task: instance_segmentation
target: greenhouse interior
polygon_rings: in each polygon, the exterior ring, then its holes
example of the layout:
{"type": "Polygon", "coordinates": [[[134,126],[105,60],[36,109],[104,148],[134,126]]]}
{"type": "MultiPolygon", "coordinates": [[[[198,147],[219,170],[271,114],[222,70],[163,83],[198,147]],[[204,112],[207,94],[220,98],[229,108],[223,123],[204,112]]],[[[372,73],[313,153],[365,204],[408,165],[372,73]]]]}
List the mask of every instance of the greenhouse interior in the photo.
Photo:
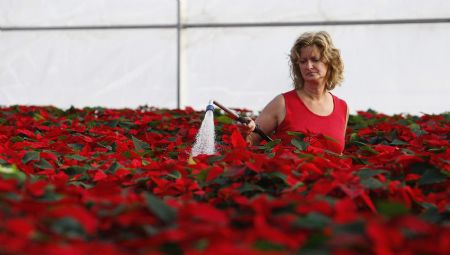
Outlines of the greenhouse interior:
{"type": "Polygon", "coordinates": [[[450,255],[450,79],[448,74],[450,54],[450,0],[418,1],[321,0],[315,1],[293,0],[50,0],[44,1],[0,0],[0,254],[108,254],[117,255],[146,254],[234,254],[381,255],[399,254],[450,255]],[[342,79],[322,103],[319,114],[306,104],[299,91],[312,84],[302,68],[323,67],[327,70],[338,65],[328,59],[327,46],[303,46],[295,63],[303,83],[300,88],[291,69],[292,48],[304,33],[326,31],[342,62],[342,79]],[[320,59],[302,59],[305,48],[319,51],[320,59]],[[297,93],[299,101],[287,101],[290,92],[297,93]],[[292,105],[304,107],[301,113],[291,113],[292,105]]]}

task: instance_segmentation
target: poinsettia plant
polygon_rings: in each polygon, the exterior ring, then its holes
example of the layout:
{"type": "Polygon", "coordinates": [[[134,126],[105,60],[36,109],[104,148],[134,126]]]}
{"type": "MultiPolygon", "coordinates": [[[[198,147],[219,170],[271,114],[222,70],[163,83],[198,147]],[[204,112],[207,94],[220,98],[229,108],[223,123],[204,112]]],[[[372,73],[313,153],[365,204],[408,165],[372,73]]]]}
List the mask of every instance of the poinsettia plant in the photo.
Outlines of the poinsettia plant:
{"type": "Polygon", "coordinates": [[[346,137],[346,148],[342,155],[309,147],[307,134],[293,133],[291,145],[281,144],[278,140],[249,148],[236,127],[229,118],[216,110],[215,123],[218,153],[190,158],[190,151],[204,114],[192,109],[172,110],[143,107],[137,109],[73,108],[63,110],[53,107],[12,106],[0,109],[0,254],[133,254],[432,254],[448,254],[450,250],[450,188],[450,114],[414,116],[397,115],[391,116],[369,111],[350,116],[346,137]]]}

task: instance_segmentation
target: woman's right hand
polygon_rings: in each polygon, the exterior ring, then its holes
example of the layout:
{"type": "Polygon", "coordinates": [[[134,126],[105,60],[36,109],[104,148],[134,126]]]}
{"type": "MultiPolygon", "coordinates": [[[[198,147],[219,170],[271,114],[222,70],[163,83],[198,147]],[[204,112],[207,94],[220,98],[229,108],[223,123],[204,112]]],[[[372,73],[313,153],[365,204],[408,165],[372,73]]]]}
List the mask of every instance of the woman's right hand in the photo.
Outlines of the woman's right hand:
{"type": "Polygon", "coordinates": [[[241,133],[242,133],[244,137],[248,137],[255,129],[256,128],[256,124],[254,120],[249,117],[244,117],[244,119],[248,122],[246,123],[239,123],[241,124],[240,127],[241,133]]]}

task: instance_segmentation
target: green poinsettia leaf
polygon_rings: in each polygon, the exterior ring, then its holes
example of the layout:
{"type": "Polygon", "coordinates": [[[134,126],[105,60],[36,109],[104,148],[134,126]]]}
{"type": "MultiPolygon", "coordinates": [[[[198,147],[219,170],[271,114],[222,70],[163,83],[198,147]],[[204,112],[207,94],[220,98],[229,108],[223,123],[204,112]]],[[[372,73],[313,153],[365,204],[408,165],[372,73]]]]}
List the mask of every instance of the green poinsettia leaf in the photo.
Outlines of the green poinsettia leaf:
{"type": "Polygon", "coordinates": [[[71,166],[65,169],[64,168],[64,172],[70,176],[76,175],[78,174],[82,174],[86,172],[89,168],[88,167],[80,166],[71,166]]]}
{"type": "Polygon", "coordinates": [[[287,131],[286,133],[287,135],[295,137],[300,139],[302,140],[307,136],[304,133],[300,132],[291,131],[287,131]]]}
{"type": "Polygon", "coordinates": [[[242,184],[242,186],[238,188],[238,191],[241,193],[255,193],[264,192],[265,190],[264,188],[258,185],[246,182],[242,184]]]}
{"type": "Polygon", "coordinates": [[[382,214],[390,217],[394,217],[404,215],[410,212],[409,211],[409,210],[404,204],[391,202],[386,201],[382,201],[378,203],[377,204],[377,208],[378,212],[382,214]]]}
{"type": "Polygon", "coordinates": [[[221,115],[221,116],[216,117],[218,118],[214,118],[216,119],[218,123],[225,124],[232,124],[233,122],[233,120],[229,117],[225,115],[221,115]]]}
{"type": "Polygon", "coordinates": [[[83,161],[87,159],[86,157],[76,154],[70,154],[68,155],[63,156],[65,157],[65,158],[79,161],[83,161]]]}
{"type": "Polygon", "coordinates": [[[366,188],[371,190],[376,189],[382,188],[386,185],[378,180],[378,179],[371,177],[369,178],[367,178],[360,181],[361,185],[366,188]]]}
{"type": "Polygon", "coordinates": [[[42,158],[38,161],[38,162],[34,164],[34,166],[39,168],[42,169],[53,169],[53,166],[46,160],[42,158]]]}
{"type": "Polygon", "coordinates": [[[116,161],[114,161],[114,162],[106,171],[106,173],[113,174],[119,169],[123,167],[123,166],[116,161]]]}
{"type": "Polygon", "coordinates": [[[408,145],[408,143],[400,140],[399,139],[395,139],[389,144],[395,146],[404,145],[408,145]]]}
{"type": "Polygon", "coordinates": [[[40,152],[36,151],[30,151],[26,153],[22,159],[22,163],[25,164],[26,164],[31,161],[39,161],[40,159],[40,152]]]}
{"type": "Polygon", "coordinates": [[[21,171],[14,165],[7,165],[9,166],[0,165],[0,176],[5,179],[15,179],[21,182],[25,181],[27,177],[26,174],[21,171]]]}
{"type": "Polygon", "coordinates": [[[428,168],[419,180],[418,183],[419,186],[431,184],[440,183],[445,181],[449,178],[447,176],[442,173],[441,172],[439,169],[433,168],[428,168]]]}
{"type": "Polygon", "coordinates": [[[207,159],[207,163],[210,165],[211,165],[224,159],[226,157],[222,155],[211,155],[213,156],[209,156],[207,159]]]}
{"type": "Polygon", "coordinates": [[[372,169],[364,168],[359,171],[355,174],[359,176],[361,180],[365,180],[374,176],[381,174],[386,174],[390,172],[386,170],[376,169],[372,169]]]}
{"type": "Polygon", "coordinates": [[[332,222],[332,220],[328,217],[320,213],[316,212],[312,212],[305,216],[306,217],[299,218],[294,222],[294,226],[309,229],[322,229],[326,226],[332,222]]]}
{"type": "Polygon", "coordinates": [[[291,144],[295,146],[297,148],[302,151],[307,149],[307,148],[309,145],[309,143],[302,141],[296,138],[295,138],[291,140],[291,144]]]}
{"type": "Polygon", "coordinates": [[[75,239],[84,238],[86,235],[86,233],[79,221],[71,217],[63,217],[53,221],[50,227],[53,232],[70,239],[75,239]]]}
{"type": "Polygon", "coordinates": [[[253,246],[258,250],[265,251],[280,251],[284,250],[284,247],[282,245],[271,242],[267,240],[256,240],[253,246]]]}
{"type": "Polygon", "coordinates": [[[84,147],[84,145],[82,144],[76,143],[72,143],[74,144],[69,144],[67,145],[73,149],[73,150],[78,151],[82,150],[84,147]]]}
{"type": "Polygon", "coordinates": [[[132,135],[132,140],[136,150],[139,151],[147,150],[151,148],[148,143],[145,142],[133,136],[132,135]]]}
{"type": "Polygon", "coordinates": [[[143,194],[146,201],[147,208],[158,218],[167,224],[175,223],[174,222],[177,216],[176,211],[176,210],[165,203],[159,198],[147,192],[144,192],[143,194]]]}
{"type": "Polygon", "coordinates": [[[427,134],[427,132],[421,129],[420,125],[419,125],[415,123],[413,123],[408,126],[412,132],[418,136],[423,136],[421,135],[427,134]]]}

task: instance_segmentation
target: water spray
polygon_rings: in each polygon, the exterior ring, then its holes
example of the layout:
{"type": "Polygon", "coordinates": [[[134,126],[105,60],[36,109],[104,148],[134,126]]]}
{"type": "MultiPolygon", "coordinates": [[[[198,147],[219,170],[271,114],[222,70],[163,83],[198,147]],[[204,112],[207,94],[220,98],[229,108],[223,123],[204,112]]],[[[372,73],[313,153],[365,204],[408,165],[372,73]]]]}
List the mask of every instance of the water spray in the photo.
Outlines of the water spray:
{"type": "MultiPolygon", "coordinates": [[[[224,106],[218,102],[213,100],[210,100],[210,105],[208,105],[207,109],[208,111],[208,108],[211,104],[211,102],[215,105],[222,109],[225,112],[234,120],[235,120],[243,124],[247,124],[251,121],[250,120],[240,116],[235,113],[231,110],[224,106]]],[[[257,126],[256,127],[253,131],[254,132],[261,136],[262,138],[268,142],[272,141],[272,139],[267,135],[257,126]]]]}
{"type": "Polygon", "coordinates": [[[213,113],[214,111],[214,107],[211,99],[206,108],[205,116],[203,120],[199,131],[196,136],[196,140],[193,146],[192,151],[192,156],[196,156],[200,154],[205,154],[210,155],[215,153],[215,136],[214,117],[213,113]]]}

